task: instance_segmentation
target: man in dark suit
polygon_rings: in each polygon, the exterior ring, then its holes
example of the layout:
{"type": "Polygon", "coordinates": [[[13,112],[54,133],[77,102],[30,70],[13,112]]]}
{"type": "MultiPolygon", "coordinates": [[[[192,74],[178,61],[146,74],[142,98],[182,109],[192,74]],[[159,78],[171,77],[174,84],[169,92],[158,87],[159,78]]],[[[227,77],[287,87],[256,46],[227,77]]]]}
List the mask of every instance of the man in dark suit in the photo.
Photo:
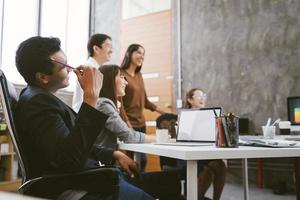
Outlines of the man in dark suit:
{"type": "MultiPolygon", "coordinates": [[[[103,147],[94,147],[94,142],[104,126],[107,116],[95,109],[102,83],[103,78],[101,73],[95,68],[81,66],[75,69],[67,65],[67,59],[60,47],[60,40],[56,38],[33,37],[26,40],[20,44],[16,53],[16,65],[18,70],[28,84],[26,88],[22,90],[16,110],[16,121],[18,130],[27,158],[31,170],[28,175],[31,178],[49,174],[81,171],[99,166],[99,161],[103,164],[111,164],[117,161],[121,167],[131,174],[136,170],[136,164],[122,152],[103,147]],[[54,95],[56,91],[69,85],[69,72],[74,71],[84,92],[82,105],[77,115],[74,111],[54,95]]],[[[120,184],[119,199],[154,199],[146,193],[120,178],[120,184]]],[[[82,193],[82,199],[93,199],[97,198],[97,194],[82,193]]]]}

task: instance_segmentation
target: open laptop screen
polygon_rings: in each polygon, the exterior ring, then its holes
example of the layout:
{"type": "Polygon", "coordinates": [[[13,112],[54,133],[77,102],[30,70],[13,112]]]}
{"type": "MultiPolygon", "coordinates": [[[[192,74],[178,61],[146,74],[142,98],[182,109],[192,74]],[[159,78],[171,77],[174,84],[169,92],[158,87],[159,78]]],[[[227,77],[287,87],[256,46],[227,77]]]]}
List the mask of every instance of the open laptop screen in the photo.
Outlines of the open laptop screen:
{"type": "Polygon", "coordinates": [[[215,140],[216,125],[215,124],[215,116],[217,115],[219,116],[221,112],[221,107],[216,107],[212,108],[204,108],[195,110],[195,109],[185,109],[180,112],[177,136],[177,141],[196,142],[214,142],[215,140]]]}

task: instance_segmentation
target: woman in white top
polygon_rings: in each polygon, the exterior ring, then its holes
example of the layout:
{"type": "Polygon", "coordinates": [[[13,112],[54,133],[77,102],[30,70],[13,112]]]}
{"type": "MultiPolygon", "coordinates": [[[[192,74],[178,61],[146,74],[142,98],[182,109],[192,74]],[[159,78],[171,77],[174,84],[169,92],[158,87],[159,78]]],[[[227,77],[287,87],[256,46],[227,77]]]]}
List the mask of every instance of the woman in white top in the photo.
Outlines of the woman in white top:
{"type": "MultiPolygon", "coordinates": [[[[226,169],[224,161],[220,159],[218,160],[204,160],[198,161],[198,171],[200,172],[201,178],[198,179],[198,199],[205,199],[204,195],[208,189],[212,182],[213,186],[213,199],[216,200],[220,199],[224,185],[225,181],[226,173],[226,169]]],[[[206,94],[202,89],[196,88],[192,88],[186,95],[186,101],[185,108],[197,109],[202,108],[206,106],[206,94]]]]}

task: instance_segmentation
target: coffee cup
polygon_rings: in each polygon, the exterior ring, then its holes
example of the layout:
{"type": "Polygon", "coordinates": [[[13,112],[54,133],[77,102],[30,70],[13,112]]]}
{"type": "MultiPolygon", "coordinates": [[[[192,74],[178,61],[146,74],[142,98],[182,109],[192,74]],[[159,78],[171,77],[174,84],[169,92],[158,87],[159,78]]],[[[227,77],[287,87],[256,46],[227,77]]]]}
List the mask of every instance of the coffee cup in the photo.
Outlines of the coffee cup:
{"type": "Polygon", "coordinates": [[[280,121],[279,124],[280,135],[290,135],[291,122],[289,121],[280,121]]]}
{"type": "Polygon", "coordinates": [[[264,139],[274,139],[276,130],[276,127],[274,126],[262,126],[263,133],[264,139]]]}
{"type": "Polygon", "coordinates": [[[169,141],[169,138],[168,129],[156,129],[156,141],[159,143],[164,143],[169,141]]]}

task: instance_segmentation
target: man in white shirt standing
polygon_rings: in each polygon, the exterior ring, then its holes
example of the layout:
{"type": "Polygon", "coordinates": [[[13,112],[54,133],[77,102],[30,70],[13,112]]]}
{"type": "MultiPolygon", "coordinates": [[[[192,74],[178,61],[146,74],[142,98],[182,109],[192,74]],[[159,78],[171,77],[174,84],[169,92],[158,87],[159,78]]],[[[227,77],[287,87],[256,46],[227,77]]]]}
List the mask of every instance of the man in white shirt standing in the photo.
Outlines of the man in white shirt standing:
{"type": "MultiPolygon", "coordinates": [[[[105,34],[95,34],[90,37],[90,38],[87,45],[87,49],[89,54],[89,57],[85,64],[85,66],[94,67],[98,69],[99,67],[110,60],[112,52],[112,42],[111,37],[105,34]]],[[[77,79],[75,89],[73,96],[72,106],[74,110],[74,111],[78,112],[81,105],[83,101],[83,91],[80,86],[80,85],[77,79]]],[[[102,84],[101,82],[101,86],[102,88],[102,84]]]]}

